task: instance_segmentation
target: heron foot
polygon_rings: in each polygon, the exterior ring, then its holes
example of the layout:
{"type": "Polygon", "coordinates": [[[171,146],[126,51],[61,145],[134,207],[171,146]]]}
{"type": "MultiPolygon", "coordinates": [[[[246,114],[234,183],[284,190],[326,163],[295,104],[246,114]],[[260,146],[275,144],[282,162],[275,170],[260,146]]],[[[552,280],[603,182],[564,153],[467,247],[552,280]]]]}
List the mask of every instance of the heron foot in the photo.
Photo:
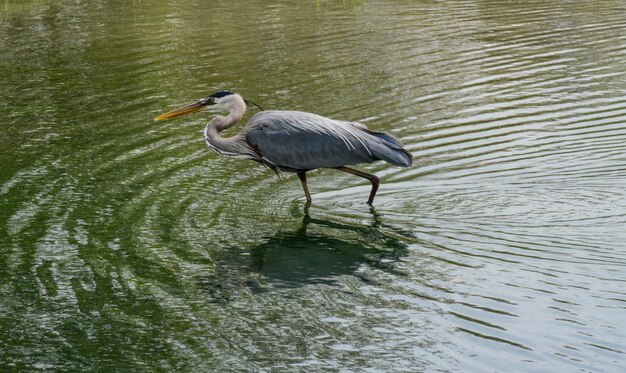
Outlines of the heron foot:
{"type": "Polygon", "coordinates": [[[297,173],[297,174],[300,179],[306,198],[306,204],[307,208],[311,204],[312,200],[310,193],[308,189],[306,177],[306,171],[302,171],[297,173]]]}
{"type": "Polygon", "coordinates": [[[368,179],[372,183],[372,187],[367,203],[368,205],[373,206],[373,202],[378,189],[380,184],[379,178],[375,175],[364,172],[354,169],[347,167],[338,167],[339,170],[358,176],[368,179]]]}

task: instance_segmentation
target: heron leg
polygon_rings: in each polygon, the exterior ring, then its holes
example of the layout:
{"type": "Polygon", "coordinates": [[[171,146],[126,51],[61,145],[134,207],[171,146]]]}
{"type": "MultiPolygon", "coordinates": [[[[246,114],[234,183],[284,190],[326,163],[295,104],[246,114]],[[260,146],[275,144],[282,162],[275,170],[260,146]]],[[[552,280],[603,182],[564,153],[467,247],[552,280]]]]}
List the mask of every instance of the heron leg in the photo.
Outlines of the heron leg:
{"type": "Polygon", "coordinates": [[[371,182],[372,186],[371,192],[367,204],[372,206],[375,196],[380,184],[379,179],[377,176],[354,169],[347,167],[338,167],[339,170],[355,175],[368,179],[371,182]]]}
{"type": "Polygon", "coordinates": [[[302,172],[298,172],[297,174],[300,179],[307,201],[307,204],[309,204],[313,201],[312,200],[310,193],[308,189],[306,178],[306,172],[304,171],[300,171],[302,172]]]}

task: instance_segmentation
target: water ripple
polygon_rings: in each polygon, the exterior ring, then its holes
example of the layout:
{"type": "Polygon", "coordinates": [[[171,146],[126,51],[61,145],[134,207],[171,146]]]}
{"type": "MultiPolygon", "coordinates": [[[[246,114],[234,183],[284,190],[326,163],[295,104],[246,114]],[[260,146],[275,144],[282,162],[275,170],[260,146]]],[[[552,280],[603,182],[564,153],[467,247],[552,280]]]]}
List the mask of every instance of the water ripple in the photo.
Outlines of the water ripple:
{"type": "Polygon", "coordinates": [[[178,1],[165,6],[140,3],[5,3],[0,13],[0,113],[7,121],[0,137],[0,265],[0,312],[2,368],[26,367],[38,370],[91,370],[103,366],[124,369],[185,371],[228,370],[376,370],[380,371],[457,370],[510,370],[511,363],[523,370],[609,370],[624,364],[623,332],[618,326],[626,307],[624,233],[626,210],[624,151],[626,23],[621,3],[532,1],[523,3],[445,2],[412,4],[384,3],[217,3],[208,8],[196,1],[178,1]],[[271,109],[297,109],[364,123],[398,137],[414,155],[414,167],[402,169],[379,163],[362,166],[383,179],[374,210],[364,205],[370,186],[365,180],[329,169],[310,173],[309,182],[315,203],[305,212],[299,180],[291,174],[278,177],[254,163],[222,158],[208,151],[201,135],[208,116],[201,114],[165,124],[151,123],[156,113],[201,97],[216,89],[233,89],[271,109]]]}

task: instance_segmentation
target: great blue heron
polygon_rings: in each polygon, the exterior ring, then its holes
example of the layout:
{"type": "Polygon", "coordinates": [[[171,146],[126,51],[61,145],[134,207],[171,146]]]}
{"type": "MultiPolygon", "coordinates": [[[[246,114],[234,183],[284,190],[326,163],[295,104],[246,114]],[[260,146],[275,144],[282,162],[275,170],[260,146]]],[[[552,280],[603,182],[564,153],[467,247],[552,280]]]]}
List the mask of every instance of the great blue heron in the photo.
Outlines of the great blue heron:
{"type": "Polygon", "coordinates": [[[387,134],[368,130],[364,124],[331,119],[311,113],[295,111],[262,111],[254,115],[240,133],[230,138],[221,137],[220,132],[233,126],[239,122],[246,109],[246,103],[257,105],[230,91],[219,91],[205,98],[156,117],[156,121],[165,120],[201,110],[207,107],[231,111],[227,117],[217,116],[208,123],[205,130],[205,138],[209,147],[221,155],[251,159],[263,164],[276,171],[294,172],[299,176],[308,204],[312,203],[306,180],[306,172],[319,168],[333,168],[368,179],[373,184],[367,204],[371,206],[379,186],[379,177],[345,166],[361,163],[371,163],[380,159],[403,168],[412,165],[412,156],[397,139],[387,134]]]}

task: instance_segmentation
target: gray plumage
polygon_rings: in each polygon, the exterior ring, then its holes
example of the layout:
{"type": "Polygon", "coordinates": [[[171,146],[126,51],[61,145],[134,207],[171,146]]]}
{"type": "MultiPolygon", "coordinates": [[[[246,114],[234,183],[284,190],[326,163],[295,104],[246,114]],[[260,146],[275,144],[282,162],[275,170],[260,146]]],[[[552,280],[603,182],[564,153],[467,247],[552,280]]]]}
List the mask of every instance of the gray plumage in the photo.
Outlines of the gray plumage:
{"type": "Polygon", "coordinates": [[[296,172],[300,178],[309,204],[311,199],[306,182],[306,172],[318,168],[334,168],[366,178],[373,184],[368,204],[372,204],[379,182],[377,177],[345,166],[382,160],[397,166],[406,167],[412,165],[412,156],[397,139],[387,134],[368,130],[366,126],[360,123],[331,119],[310,113],[295,111],[263,111],[254,115],[240,133],[230,138],[221,137],[220,132],[233,126],[240,121],[246,109],[246,101],[238,94],[228,91],[220,91],[207,98],[159,116],[157,120],[167,119],[201,110],[206,106],[213,106],[231,111],[227,117],[218,116],[209,122],[205,131],[205,138],[209,147],[222,155],[234,157],[241,157],[257,161],[277,171],[296,172]]]}
{"type": "Polygon", "coordinates": [[[295,111],[264,111],[253,116],[241,133],[241,139],[249,146],[265,161],[285,171],[306,171],[318,168],[334,168],[361,163],[371,163],[378,160],[383,160],[395,165],[406,167],[411,165],[411,156],[402,146],[399,141],[388,135],[369,131],[363,124],[330,119],[314,114],[295,111]]]}

